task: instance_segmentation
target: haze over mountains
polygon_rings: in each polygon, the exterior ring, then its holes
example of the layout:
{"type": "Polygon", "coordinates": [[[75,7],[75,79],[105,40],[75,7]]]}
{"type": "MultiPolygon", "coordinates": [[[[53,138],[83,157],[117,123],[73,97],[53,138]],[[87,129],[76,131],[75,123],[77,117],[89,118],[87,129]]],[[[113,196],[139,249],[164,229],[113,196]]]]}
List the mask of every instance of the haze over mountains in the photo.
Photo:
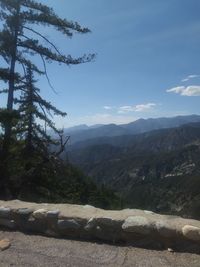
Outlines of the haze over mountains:
{"type": "Polygon", "coordinates": [[[70,161],[77,166],[87,175],[93,178],[100,186],[104,185],[116,191],[123,199],[126,207],[142,208],[152,210],[179,214],[200,217],[200,195],[199,191],[200,185],[200,116],[196,115],[189,116],[181,116],[170,118],[149,119],[145,120],[141,119],[129,124],[119,126],[111,124],[83,130],[79,129],[71,132],[72,144],[68,149],[64,158],[67,156],[70,161]]]}
{"type": "Polygon", "coordinates": [[[170,118],[161,118],[139,119],[131,123],[118,125],[114,124],[102,125],[92,125],[94,126],[81,125],[65,129],[64,131],[65,135],[70,135],[71,145],[77,142],[95,138],[100,137],[110,137],[126,135],[133,135],[147,132],[158,129],[171,128],[178,127],[184,124],[195,122],[200,122],[200,115],[189,115],[187,116],[178,116],[170,118]]]}

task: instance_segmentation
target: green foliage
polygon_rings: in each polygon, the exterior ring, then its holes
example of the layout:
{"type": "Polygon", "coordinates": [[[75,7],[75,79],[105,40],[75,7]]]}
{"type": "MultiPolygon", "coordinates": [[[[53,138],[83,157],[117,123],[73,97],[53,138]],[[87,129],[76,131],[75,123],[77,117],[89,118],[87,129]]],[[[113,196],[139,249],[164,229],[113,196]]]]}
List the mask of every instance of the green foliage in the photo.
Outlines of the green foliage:
{"type": "Polygon", "coordinates": [[[0,17],[3,24],[0,34],[0,55],[6,65],[0,69],[0,80],[4,82],[7,88],[1,88],[0,93],[7,93],[7,109],[0,109],[0,115],[1,133],[5,134],[0,136],[0,167],[1,171],[0,182],[0,197],[18,198],[31,201],[56,202],[64,202],[84,204],[91,204],[105,208],[109,208],[118,205],[118,199],[112,191],[105,188],[98,188],[89,178],[85,176],[71,165],[69,163],[65,164],[59,159],[59,155],[63,150],[67,140],[63,140],[61,132],[57,130],[51,118],[51,113],[56,115],[65,116],[66,114],[41,97],[40,91],[36,86],[36,81],[34,78],[34,74],[38,76],[45,75],[50,85],[46,64],[55,61],[66,65],[79,64],[92,61],[94,58],[94,54],[85,55],[75,58],[70,55],[63,54],[59,51],[54,43],[39,31],[34,29],[34,25],[50,26],[68,37],[72,37],[74,33],[86,34],[91,31],[87,28],[82,27],[76,22],[68,21],[57,16],[53,10],[47,6],[33,0],[0,0],[0,17]],[[60,136],[60,149],[55,152],[50,152],[49,147],[55,141],[47,134],[46,127],[53,129],[60,136]],[[35,57],[39,57],[43,65],[42,69],[31,60],[35,57]],[[16,104],[16,111],[12,108],[16,104]],[[9,194],[5,194],[9,189],[9,194]]]}
{"type": "MultiPolygon", "coordinates": [[[[10,66],[12,60],[27,68],[30,61],[27,57],[35,56],[37,55],[41,57],[44,64],[45,62],[56,61],[67,65],[84,63],[90,61],[94,58],[94,54],[84,55],[78,58],[74,58],[69,55],[65,55],[60,52],[52,42],[41,33],[33,28],[34,24],[53,27],[58,31],[67,36],[72,37],[74,32],[84,34],[91,31],[87,28],[82,27],[76,22],[68,21],[57,16],[51,8],[35,1],[22,0],[18,1],[14,0],[10,1],[4,0],[0,0],[1,8],[0,17],[4,23],[4,27],[0,33],[0,54],[10,66]],[[45,41],[46,45],[42,45],[41,41],[45,41]]],[[[32,68],[32,69],[39,74],[46,74],[46,66],[43,70],[39,70],[37,66],[31,61],[32,68]]],[[[10,69],[6,74],[6,69],[2,69],[1,75],[5,79],[10,79],[10,69]]]]}
{"type": "Polygon", "coordinates": [[[111,139],[104,139],[104,144],[88,146],[78,149],[78,146],[69,153],[69,158],[87,175],[91,176],[96,181],[98,185],[104,184],[108,187],[116,191],[118,195],[123,197],[123,206],[125,207],[152,210],[158,212],[176,214],[200,219],[200,214],[198,210],[200,204],[200,123],[195,123],[191,125],[186,125],[179,128],[162,130],[136,136],[130,136],[128,142],[128,146],[122,146],[123,137],[127,143],[127,139],[122,136],[116,138],[112,138],[113,145],[105,143],[111,139]],[[121,138],[120,147],[118,142],[121,138]]]}
{"type": "Polygon", "coordinates": [[[6,123],[10,122],[13,127],[16,126],[19,121],[20,117],[20,115],[18,111],[16,110],[8,110],[4,108],[0,108],[0,124],[2,128],[5,128],[6,123]]]}
{"type": "Polygon", "coordinates": [[[62,131],[58,130],[53,122],[50,118],[51,112],[55,115],[66,116],[66,113],[59,110],[50,103],[43,99],[40,94],[40,90],[35,86],[35,82],[33,75],[33,71],[30,66],[26,70],[26,75],[25,77],[26,81],[22,84],[21,90],[23,87],[23,92],[20,97],[21,98],[14,101],[19,105],[18,111],[19,110],[21,120],[20,121],[17,126],[17,132],[19,137],[21,137],[21,140],[25,140],[25,149],[28,155],[33,152],[34,149],[39,150],[43,153],[47,153],[48,155],[48,150],[50,145],[56,142],[48,135],[46,131],[47,127],[51,129],[58,134],[62,134],[62,131]],[[40,123],[37,122],[37,119],[39,119],[40,123]]]}
{"type": "Polygon", "coordinates": [[[65,163],[61,160],[52,156],[53,157],[44,158],[40,151],[36,151],[28,158],[23,149],[24,145],[24,141],[17,141],[12,143],[10,154],[12,155],[9,159],[9,166],[10,186],[14,198],[15,198],[27,201],[60,203],[83,204],[90,204],[100,208],[113,209],[120,208],[120,201],[116,194],[111,190],[105,187],[97,187],[97,186],[92,179],[86,176],[79,170],[69,163],[65,163]]]}

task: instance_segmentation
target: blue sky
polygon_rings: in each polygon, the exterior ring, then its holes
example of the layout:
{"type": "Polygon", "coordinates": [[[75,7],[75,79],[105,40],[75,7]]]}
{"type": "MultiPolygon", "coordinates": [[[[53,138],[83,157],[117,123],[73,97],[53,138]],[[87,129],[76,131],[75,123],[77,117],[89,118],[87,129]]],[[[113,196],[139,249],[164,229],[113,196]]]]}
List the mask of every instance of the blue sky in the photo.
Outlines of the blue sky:
{"type": "Polygon", "coordinates": [[[79,124],[114,123],[126,123],[141,118],[169,116],[192,114],[200,114],[199,102],[200,98],[200,18],[199,14],[200,0],[74,0],[42,0],[41,2],[53,7],[56,13],[69,20],[74,20],[91,29],[92,33],[85,35],[75,34],[72,39],[66,38],[60,34],[48,28],[43,29],[43,33],[58,45],[61,51],[72,56],[79,56],[85,53],[97,53],[96,61],[91,63],[68,67],[55,64],[48,65],[48,70],[51,82],[58,94],[53,93],[45,79],[40,80],[40,85],[43,95],[50,101],[69,115],[65,119],[55,118],[58,127],[66,127],[79,124]]]}

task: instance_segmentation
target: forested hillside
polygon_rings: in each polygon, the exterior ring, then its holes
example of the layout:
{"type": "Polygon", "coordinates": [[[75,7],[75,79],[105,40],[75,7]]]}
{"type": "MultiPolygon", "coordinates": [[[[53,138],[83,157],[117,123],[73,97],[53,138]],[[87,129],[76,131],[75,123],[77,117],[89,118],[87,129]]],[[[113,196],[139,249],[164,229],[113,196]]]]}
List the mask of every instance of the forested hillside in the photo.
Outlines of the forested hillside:
{"type": "Polygon", "coordinates": [[[49,101],[43,97],[42,88],[38,88],[38,82],[42,77],[46,78],[49,90],[55,91],[51,84],[47,69],[47,65],[54,62],[64,66],[76,65],[93,61],[96,55],[92,54],[84,54],[78,57],[73,57],[60,51],[54,41],[52,36],[47,37],[44,33],[46,28],[51,28],[62,35],[66,39],[76,34],[86,34],[90,32],[88,28],[80,26],[77,22],[69,21],[58,16],[53,9],[37,1],[27,0],[0,0],[0,16],[2,21],[0,31],[0,52],[1,60],[0,75],[1,87],[0,94],[4,94],[5,103],[0,108],[0,197],[4,199],[11,199],[16,198],[30,201],[84,203],[88,203],[102,207],[110,208],[118,205],[118,199],[111,190],[104,188],[97,188],[94,182],[84,175],[69,163],[64,162],[60,159],[60,155],[64,150],[69,138],[63,135],[63,131],[57,128],[53,118],[57,116],[65,117],[67,115],[65,111],[61,111],[49,101]],[[49,151],[52,145],[57,147],[56,151],[49,151]],[[49,131],[54,132],[54,137],[49,135],[49,131]]]}
{"type": "Polygon", "coordinates": [[[143,134],[134,136],[124,136],[112,138],[94,139],[81,144],[74,145],[74,150],[68,151],[69,159],[83,170],[85,174],[90,175],[99,185],[103,184],[117,191],[119,196],[123,197],[125,201],[124,205],[127,207],[141,208],[165,212],[171,212],[194,216],[200,216],[198,210],[200,206],[200,196],[199,192],[200,180],[200,123],[194,123],[171,129],[158,130],[143,134]]]}

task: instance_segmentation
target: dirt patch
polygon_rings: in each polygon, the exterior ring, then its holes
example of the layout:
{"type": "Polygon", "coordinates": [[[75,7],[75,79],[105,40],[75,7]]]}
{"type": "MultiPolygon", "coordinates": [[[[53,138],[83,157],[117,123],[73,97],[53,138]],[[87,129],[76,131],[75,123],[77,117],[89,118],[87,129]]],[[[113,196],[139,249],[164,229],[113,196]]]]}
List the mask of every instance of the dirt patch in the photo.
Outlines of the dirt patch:
{"type": "Polygon", "coordinates": [[[17,266],[23,267],[25,266],[29,267],[33,266],[44,267],[64,267],[68,266],[79,267],[94,267],[99,266],[116,267],[120,266],[133,267],[145,267],[149,266],[164,267],[200,267],[200,255],[188,253],[174,253],[164,250],[165,251],[148,250],[126,246],[115,246],[106,244],[102,244],[61,239],[51,238],[34,235],[27,235],[17,232],[0,231],[0,239],[9,239],[13,245],[7,250],[0,252],[0,267],[17,266]]]}

